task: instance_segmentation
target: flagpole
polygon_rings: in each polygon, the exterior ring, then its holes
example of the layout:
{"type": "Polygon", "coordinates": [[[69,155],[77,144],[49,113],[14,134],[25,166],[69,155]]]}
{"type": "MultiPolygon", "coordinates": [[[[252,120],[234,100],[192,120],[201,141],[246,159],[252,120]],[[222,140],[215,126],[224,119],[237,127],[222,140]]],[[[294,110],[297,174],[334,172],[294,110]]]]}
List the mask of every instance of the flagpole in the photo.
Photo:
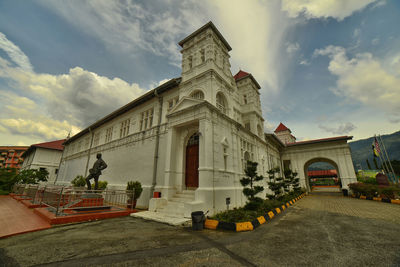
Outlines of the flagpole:
{"type": "Polygon", "coordinates": [[[390,160],[390,159],[387,153],[383,140],[381,136],[382,135],[378,135],[381,143],[383,147],[384,152],[386,156],[387,160],[393,175],[394,175],[394,182],[397,182],[397,178],[391,163],[390,160]]]}
{"type": "Polygon", "coordinates": [[[386,174],[390,173],[389,172],[387,167],[384,161],[382,160],[381,155],[382,153],[377,149],[381,150],[379,148],[379,144],[375,133],[374,138],[373,144],[374,150],[374,157],[378,157],[380,161],[381,165],[382,168],[385,173],[386,174]],[[378,144],[378,149],[377,147],[378,144]],[[375,152],[376,150],[376,154],[375,152]]]}

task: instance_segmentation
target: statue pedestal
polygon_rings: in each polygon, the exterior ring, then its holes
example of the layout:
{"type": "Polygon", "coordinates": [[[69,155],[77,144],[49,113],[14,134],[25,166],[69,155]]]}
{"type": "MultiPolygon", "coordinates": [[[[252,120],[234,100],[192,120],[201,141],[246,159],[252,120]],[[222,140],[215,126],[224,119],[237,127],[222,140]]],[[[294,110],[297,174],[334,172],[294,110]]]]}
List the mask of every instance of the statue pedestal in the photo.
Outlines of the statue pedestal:
{"type": "Polygon", "coordinates": [[[105,200],[101,194],[91,193],[86,193],[81,196],[81,201],[75,206],[78,207],[99,207],[104,205],[103,201],[105,200]]]}

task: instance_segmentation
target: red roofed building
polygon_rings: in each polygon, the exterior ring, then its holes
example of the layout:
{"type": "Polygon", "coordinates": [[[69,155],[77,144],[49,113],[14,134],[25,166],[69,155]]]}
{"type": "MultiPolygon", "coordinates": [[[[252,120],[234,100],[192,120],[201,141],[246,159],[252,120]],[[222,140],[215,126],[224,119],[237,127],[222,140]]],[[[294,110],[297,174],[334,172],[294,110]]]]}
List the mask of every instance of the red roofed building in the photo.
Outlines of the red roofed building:
{"type": "Polygon", "coordinates": [[[280,123],[274,132],[277,137],[283,142],[281,143],[287,144],[296,142],[296,137],[291,134],[291,130],[288,128],[282,123],[280,123]]]}
{"type": "Polygon", "coordinates": [[[31,145],[23,154],[22,156],[25,160],[21,168],[22,170],[29,169],[46,169],[49,173],[49,177],[48,181],[54,181],[57,175],[59,166],[64,148],[63,144],[65,141],[65,139],[35,144],[31,145]]]}

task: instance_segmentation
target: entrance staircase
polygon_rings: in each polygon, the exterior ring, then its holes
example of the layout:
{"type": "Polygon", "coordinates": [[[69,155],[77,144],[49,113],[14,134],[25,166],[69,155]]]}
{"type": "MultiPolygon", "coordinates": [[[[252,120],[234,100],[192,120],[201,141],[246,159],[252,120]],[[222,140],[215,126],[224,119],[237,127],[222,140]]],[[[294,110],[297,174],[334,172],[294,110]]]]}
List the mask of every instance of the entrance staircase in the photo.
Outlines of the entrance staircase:
{"type": "Polygon", "coordinates": [[[195,198],[195,191],[191,190],[186,190],[177,193],[168,201],[167,205],[161,207],[156,209],[156,212],[163,214],[167,216],[180,217],[182,218],[185,217],[184,211],[185,211],[184,203],[194,202],[195,198]]]}
{"type": "Polygon", "coordinates": [[[180,225],[185,226],[190,225],[191,221],[190,215],[190,211],[188,211],[186,206],[190,203],[194,203],[195,199],[195,190],[184,190],[181,192],[177,192],[173,197],[168,200],[164,199],[156,199],[159,203],[154,207],[150,206],[149,211],[139,212],[130,214],[132,217],[136,217],[144,219],[149,220],[165,223],[172,225],[180,225]]]}

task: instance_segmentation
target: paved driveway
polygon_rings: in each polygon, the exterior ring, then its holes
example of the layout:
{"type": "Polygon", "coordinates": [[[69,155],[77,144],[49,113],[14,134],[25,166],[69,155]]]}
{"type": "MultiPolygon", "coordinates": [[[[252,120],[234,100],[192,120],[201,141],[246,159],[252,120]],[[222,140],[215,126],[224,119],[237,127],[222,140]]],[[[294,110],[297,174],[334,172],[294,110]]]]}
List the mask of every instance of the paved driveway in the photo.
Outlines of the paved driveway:
{"type": "Polygon", "coordinates": [[[89,266],[93,265],[108,266],[296,266],[300,265],[323,266],[400,266],[400,205],[391,204],[333,196],[311,194],[299,201],[281,215],[251,232],[239,233],[210,231],[194,232],[189,229],[179,228],[129,217],[57,227],[42,231],[12,237],[0,240],[0,264],[13,266],[20,265],[24,266],[46,264],[50,266],[89,266]]]}

